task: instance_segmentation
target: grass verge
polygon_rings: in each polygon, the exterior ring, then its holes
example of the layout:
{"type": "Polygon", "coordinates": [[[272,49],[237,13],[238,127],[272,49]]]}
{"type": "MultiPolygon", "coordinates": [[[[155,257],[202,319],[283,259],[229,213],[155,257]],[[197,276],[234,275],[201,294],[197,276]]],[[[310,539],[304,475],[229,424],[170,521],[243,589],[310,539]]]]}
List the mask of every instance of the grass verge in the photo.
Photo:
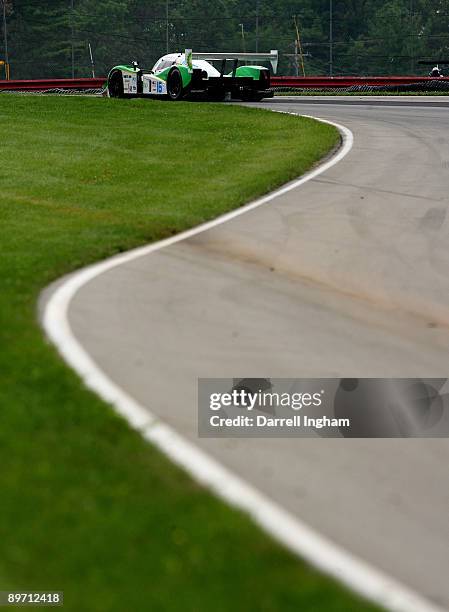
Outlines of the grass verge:
{"type": "Polygon", "coordinates": [[[2,421],[0,432],[0,542],[0,589],[65,590],[65,609],[71,611],[220,610],[294,610],[359,611],[374,609],[293,557],[259,531],[245,516],[216,500],[143,440],[94,395],[87,391],[45,342],[36,320],[36,301],[42,288],[66,272],[129,248],[173,234],[227,211],[303,172],[337,144],[336,130],[309,120],[231,106],[74,98],[4,96],[0,98],[1,143],[0,150],[1,289],[0,298],[0,402],[2,421]]]}

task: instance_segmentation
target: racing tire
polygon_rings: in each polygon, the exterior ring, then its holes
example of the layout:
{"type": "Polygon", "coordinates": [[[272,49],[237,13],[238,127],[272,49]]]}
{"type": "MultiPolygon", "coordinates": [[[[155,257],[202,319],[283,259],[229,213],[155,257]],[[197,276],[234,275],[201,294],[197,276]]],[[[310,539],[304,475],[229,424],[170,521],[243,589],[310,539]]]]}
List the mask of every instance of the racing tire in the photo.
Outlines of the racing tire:
{"type": "Polygon", "coordinates": [[[169,73],[167,79],[167,94],[169,99],[173,101],[181,100],[184,96],[184,91],[182,77],[180,70],[176,67],[173,67],[169,73]]]}
{"type": "Polygon", "coordinates": [[[108,80],[108,89],[109,97],[116,98],[125,98],[123,83],[123,77],[120,71],[117,70],[111,74],[108,80]]]}

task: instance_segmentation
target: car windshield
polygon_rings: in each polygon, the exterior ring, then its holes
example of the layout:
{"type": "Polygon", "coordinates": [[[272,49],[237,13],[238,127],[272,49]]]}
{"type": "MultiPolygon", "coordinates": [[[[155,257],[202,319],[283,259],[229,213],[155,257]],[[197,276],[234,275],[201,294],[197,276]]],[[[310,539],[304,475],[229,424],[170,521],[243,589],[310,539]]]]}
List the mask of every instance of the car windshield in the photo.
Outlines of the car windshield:
{"type": "Polygon", "coordinates": [[[161,60],[157,65],[156,63],[155,69],[161,71],[159,70],[163,70],[166,68],[171,67],[174,63],[174,61],[173,60],[169,60],[165,59],[167,60],[161,60]]]}
{"type": "MultiPolygon", "coordinates": [[[[164,57],[159,59],[156,63],[153,68],[153,72],[158,72],[170,67],[174,65],[182,65],[186,66],[185,54],[181,54],[174,57],[164,57]]],[[[212,64],[204,60],[193,60],[193,67],[196,69],[200,69],[206,72],[211,76],[218,76],[220,73],[216,70],[212,64]]]]}

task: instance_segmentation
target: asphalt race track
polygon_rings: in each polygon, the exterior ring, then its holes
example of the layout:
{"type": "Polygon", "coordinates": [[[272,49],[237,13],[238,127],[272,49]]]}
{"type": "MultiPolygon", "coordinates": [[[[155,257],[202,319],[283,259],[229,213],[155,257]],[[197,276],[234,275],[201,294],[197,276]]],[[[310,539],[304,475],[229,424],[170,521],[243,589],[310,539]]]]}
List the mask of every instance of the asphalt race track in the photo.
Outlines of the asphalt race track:
{"type": "Polygon", "coordinates": [[[448,377],[449,370],[449,109],[447,99],[395,100],[350,99],[347,104],[342,98],[310,103],[310,99],[273,101],[262,106],[323,117],[343,124],[354,132],[355,142],[351,153],[326,173],[270,203],[200,235],[106,272],[82,288],[72,301],[69,313],[73,333],[107,375],[137,400],[234,471],[327,537],[445,608],[449,608],[449,440],[370,440],[306,439],[198,440],[196,432],[197,377],[448,377]]]}

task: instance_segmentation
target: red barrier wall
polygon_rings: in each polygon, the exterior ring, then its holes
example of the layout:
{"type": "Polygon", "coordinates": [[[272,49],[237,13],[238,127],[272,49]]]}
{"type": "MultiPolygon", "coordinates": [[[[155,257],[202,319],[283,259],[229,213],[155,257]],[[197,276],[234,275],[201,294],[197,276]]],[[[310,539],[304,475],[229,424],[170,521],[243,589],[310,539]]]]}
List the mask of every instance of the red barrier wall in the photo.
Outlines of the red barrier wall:
{"type": "Polygon", "coordinates": [[[46,90],[58,88],[81,90],[97,88],[101,88],[105,83],[106,77],[94,79],[90,78],[72,79],[53,79],[31,80],[12,80],[8,81],[4,80],[0,80],[0,90],[22,90],[26,91],[39,90],[46,90]]]}

